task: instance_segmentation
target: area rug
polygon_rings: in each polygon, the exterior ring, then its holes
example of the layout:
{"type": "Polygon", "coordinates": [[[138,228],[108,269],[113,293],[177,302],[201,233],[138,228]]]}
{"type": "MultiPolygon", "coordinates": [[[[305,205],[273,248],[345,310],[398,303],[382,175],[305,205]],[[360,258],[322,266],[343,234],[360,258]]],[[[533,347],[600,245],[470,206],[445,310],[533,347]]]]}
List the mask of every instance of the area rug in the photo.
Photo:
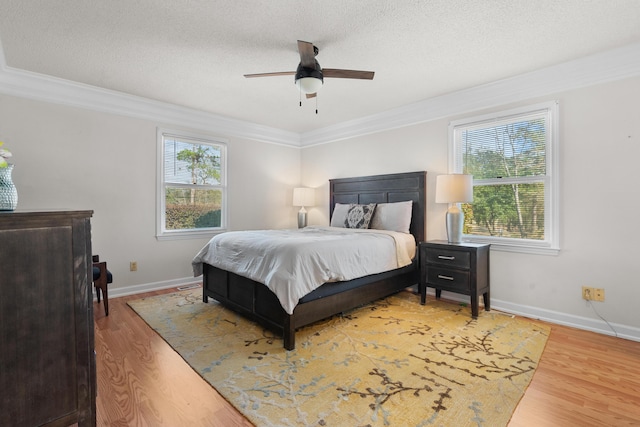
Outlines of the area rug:
{"type": "Polygon", "coordinates": [[[279,336],[221,306],[216,302],[202,303],[202,290],[192,290],[130,301],[129,305],[185,359],[187,363],[256,426],[505,426],[533,376],[550,331],[545,326],[496,312],[481,312],[477,319],[471,319],[469,307],[429,299],[425,306],[419,305],[419,296],[406,291],[299,330],[296,335],[296,350],[286,351],[279,336]]]}

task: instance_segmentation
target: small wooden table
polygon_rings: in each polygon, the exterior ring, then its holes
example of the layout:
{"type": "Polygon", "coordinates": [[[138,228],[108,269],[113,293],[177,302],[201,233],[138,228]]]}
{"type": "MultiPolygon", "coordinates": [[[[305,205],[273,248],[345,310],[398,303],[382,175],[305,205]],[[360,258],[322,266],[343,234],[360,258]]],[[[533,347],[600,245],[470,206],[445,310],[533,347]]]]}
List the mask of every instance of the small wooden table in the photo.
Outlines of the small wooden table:
{"type": "Polygon", "coordinates": [[[483,296],[485,310],[490,311],[490,276],[489,272],[490,244],[482,244],[465,242],[461,243],[449,243],[445,241],[428,241],[419,243],[419,256],[421,305],[426,303],[426,287],[433,287],[436,291],[436,299],[440,298],[442,290],[471,296],[471,305],[472,317],[477,318],[479,309],[479,295],[483,296]]]}

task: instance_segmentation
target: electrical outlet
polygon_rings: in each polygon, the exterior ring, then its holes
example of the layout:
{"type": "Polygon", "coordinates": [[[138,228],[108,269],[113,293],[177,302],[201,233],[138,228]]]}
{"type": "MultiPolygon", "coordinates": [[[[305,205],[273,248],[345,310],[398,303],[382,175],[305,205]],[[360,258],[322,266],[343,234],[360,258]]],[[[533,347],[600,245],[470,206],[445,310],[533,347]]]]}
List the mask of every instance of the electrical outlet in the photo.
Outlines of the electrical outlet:
{"type": "Polygon", "coordinates": [[[594,288],[590,287],[583,286],[582,289],[582,298],[585,300],[594,300],[594,288]]]}
{"type": "Polygon", "coordinates": [[[594,302],[595,301],[604,302],[605,300],[605,292],[603,288],[595,288],[593,294],[592,293],[594,302]]]}
{"type": "Polygon", "coordinates": [[[137,261],[131,261],[130,264],[130,271],[135,272],[133,271],[137,271],[137,261]]]}

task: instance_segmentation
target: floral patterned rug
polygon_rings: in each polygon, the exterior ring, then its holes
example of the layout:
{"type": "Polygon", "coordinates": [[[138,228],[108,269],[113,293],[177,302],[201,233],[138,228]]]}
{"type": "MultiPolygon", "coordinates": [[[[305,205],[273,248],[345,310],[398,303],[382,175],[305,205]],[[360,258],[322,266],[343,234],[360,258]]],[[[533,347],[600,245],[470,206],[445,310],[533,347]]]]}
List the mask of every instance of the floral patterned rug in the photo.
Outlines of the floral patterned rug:
{"type": "Polygon", "coordinates": [[[185,359],[187,363],[251,421],[258,426],[503,426],[507,424],[533,375],[549,334],[547,327],[496,312],[481,311],[478,319],[471,319],[469,307],[429,299],[426,306],[419,305],[419,296],[407,291],[298,330],[295,351],[285,351],[280,337],[214,302],[203,303],[201,289],[197,289],[130,301],[129,305],[185,359]]]}

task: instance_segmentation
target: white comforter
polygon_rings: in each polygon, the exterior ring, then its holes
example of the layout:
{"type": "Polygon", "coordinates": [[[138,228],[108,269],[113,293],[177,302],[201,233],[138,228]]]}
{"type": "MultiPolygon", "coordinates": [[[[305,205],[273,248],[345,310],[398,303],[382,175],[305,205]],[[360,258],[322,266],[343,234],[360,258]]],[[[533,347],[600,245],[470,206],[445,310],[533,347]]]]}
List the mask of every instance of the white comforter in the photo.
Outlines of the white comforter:
{"type": "Polygon", "coordinates": [[[213,237],[192,260],[194,276],[202,275],[204,263],[232,272],[264,284],[275,293],[286,312],[292,314],[298,300],[326,282],[345,281],[402,267],[410,264],[415,254],[416,244],[414,237],[409,234],[380,230],[366,230],[331,227],[310,226],[302,229],[288,230],[268,230],[227,232],[213,237]]]}

